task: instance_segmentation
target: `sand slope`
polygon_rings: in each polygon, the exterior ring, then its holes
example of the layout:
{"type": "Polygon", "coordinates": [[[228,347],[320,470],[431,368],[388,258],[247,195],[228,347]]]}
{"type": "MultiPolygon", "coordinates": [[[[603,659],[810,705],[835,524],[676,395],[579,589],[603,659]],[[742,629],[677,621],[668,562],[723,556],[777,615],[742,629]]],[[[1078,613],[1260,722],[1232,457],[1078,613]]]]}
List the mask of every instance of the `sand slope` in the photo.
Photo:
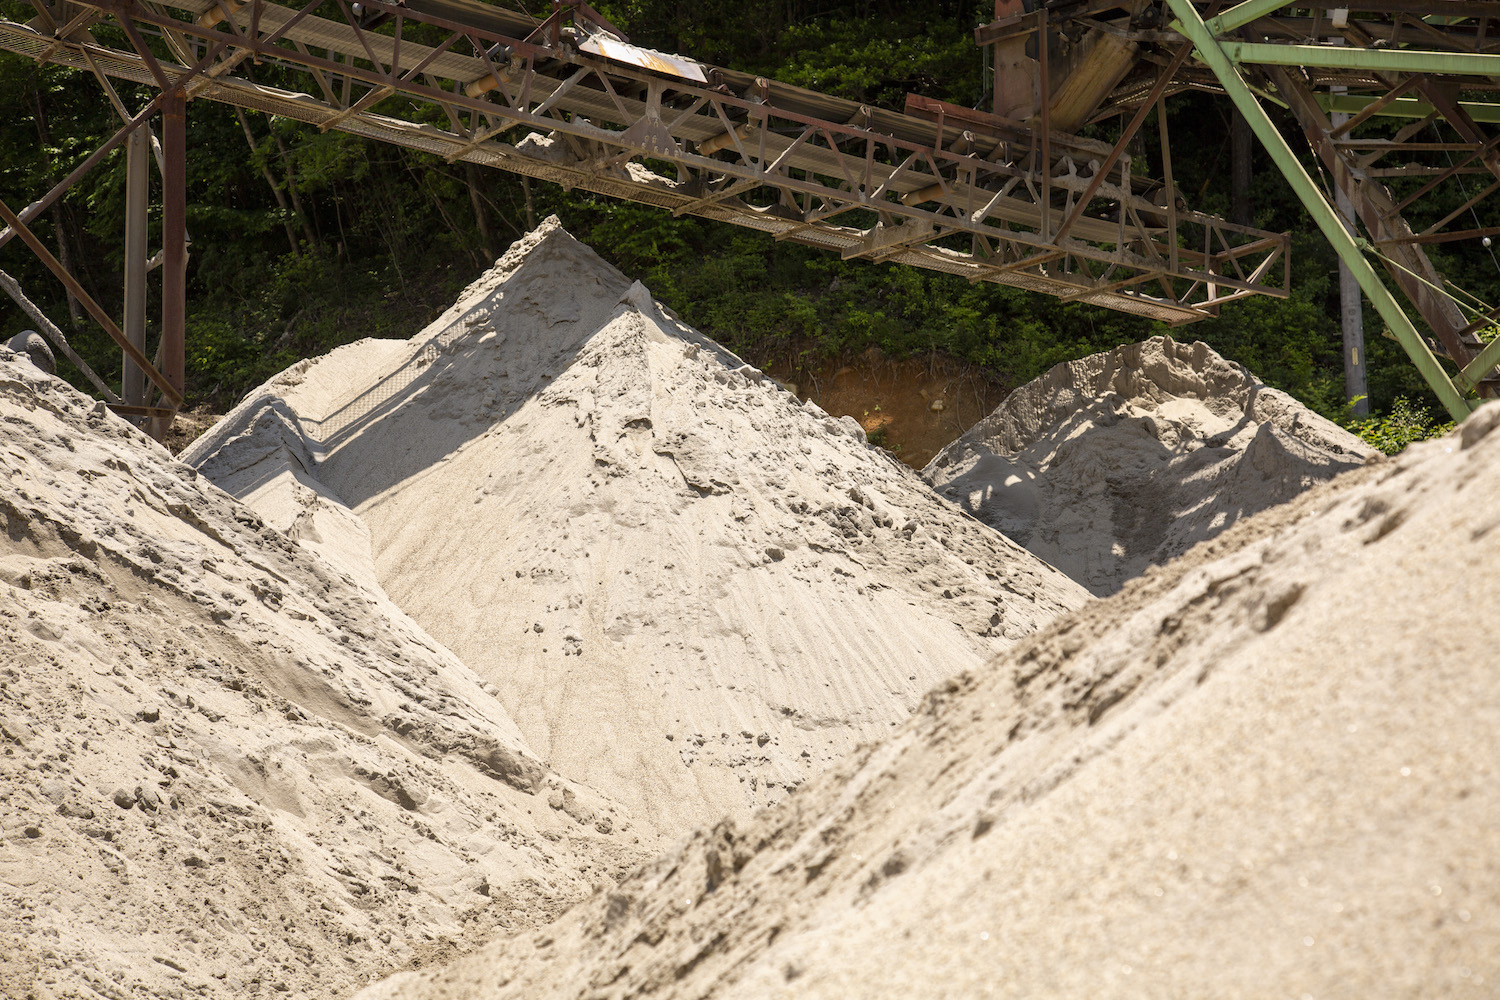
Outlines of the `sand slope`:
{"type": "MultiPolygon", "coordinates": [[[[451,942],[545,919],[638,860],[641,851],[624,810],[546,770],[478,679],[369,583],[323,560],[312,545],[292,541],[86,397],[7,353],[0,357],[0,468],[0,992],[7,997],[341,996],[375,975],[452,953],[451,942]]],[[[327,510],[303,527],[335,532],[327,510]]]]}
{"type": "Polygon", "coordinates": [[[551,220],[516,245],[445,314],[411,341],[358,343],[278,376],[183,456],[219,484],[287,525],[301,514],[281,486],[291,474],[310,503],[343,502],[367,528],[377,574],[394,601],[493,685],[525,737],[551,767],[625,802],[639,822],[673,833],[775,800],[861,741],[888,733],[935,680],[978,663],[1086,598],[1082,589],[1011,542],[937,498],[918,476],[865,443],[857,425],[805,405],[672,316],[551,220]]]}
{"type": "Polygon", "coordinates": [[[434,974],[403,975],[362,997],[761,997],[1380,998],[1493,997],[1500,984],[1500,629],[1481,582],[1500,555],[1500,404],[1489,404],[1457,432],[1336,480],[1232,529],[931,693],[911,722],[749,823],[700,831],[675,851],[543,931],[507,938],[434,974]]]}
{"type": "Polygon", "coordinates": [[[1159,565],[1249,515],[1288,500],[1310,486],[1363,463],[1377,453],[1359,439],[1200,343],[1181,344],[1163,336],[1059,365],[1011,394],[1001,405],[933,459],[923,473],[937,490],[1100,595],[1111,593],[1150,565],[1159,565]]]}

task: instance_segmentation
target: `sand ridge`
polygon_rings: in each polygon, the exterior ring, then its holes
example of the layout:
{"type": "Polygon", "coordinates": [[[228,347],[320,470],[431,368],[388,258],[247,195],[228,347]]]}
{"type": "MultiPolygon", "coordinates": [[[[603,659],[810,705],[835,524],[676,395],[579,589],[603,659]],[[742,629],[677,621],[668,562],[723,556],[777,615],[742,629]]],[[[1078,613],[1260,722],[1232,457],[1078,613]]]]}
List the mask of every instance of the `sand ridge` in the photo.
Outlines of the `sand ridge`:
{"type": "Polygon", "coordinates": [[[934,495],[916,475],[866,443],[857,424],[804,404],[691,328],[550,220],[511,249],[442,316],[408,343],[366,341],[297,367],[270,383],[183,456],[225,488],[287,524],[290,507],[263,486],[291,452],[304,488],[347,506],[367,530],[376,575],[393,600],[492,685],[527,741],[550,766],[623,802],[636,818],[674,836],[696,825],[774,801],[859,743],[890,731],[937,679],[976,664],[1087,598],[1081,587],[934,495]]]}
{"type": "Polygon", "coordinates": [[[0,802],[0,995],[13,997],[341,995],[385,972],[442,957],[501,928],[537,924],[640,860],[645,850],[622,807],[546,769],[478,678],[367,582],[271,526],[94,401],[9,354],[0,358],[0,467],[0,802]]]}
{"type": "Polygon", "coordinates": [[[361,1000],[445,1000],[456,997],[1196,997],[1492,997],[1500,980],[1500,675],[1493,667],[1500,626],[1454,595],[1454,579],[1479,579],[1500,552],[1500,403],[1490,403],[1453,434],[1352,472],[1256,516],[1025,640],[990,664],[935,688],[909,723],[748,822],[701,829],[661,858],[539,933],[509,936],[436,972],[404,974],[361,993],[361,1000]]]}
{"type": "Polygon", "coordinates": [[[922,472],[935,489],[1098,594],[1110,594],[1151,565],[1160,565],[1251,514],[1290,500],[1305,489],[1374,458],[1378,452],[1354,436],[1200,343],[1179,343],[1163,336],[1060,364],[1012,393],[989,415],[938,454],[922,472]]]}

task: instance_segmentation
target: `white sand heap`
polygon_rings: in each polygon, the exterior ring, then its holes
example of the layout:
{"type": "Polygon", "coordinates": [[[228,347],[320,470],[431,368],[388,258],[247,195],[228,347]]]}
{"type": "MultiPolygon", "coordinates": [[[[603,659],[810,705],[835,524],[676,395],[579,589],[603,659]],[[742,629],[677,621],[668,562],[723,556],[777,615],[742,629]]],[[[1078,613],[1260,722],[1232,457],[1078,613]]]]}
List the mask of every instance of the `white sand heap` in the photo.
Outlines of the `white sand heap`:
{"type": "Polygon", "coordinates": [[[971,666],[1087,598],[1081,587],[934,495],[919,477],[866,444],[856,425],[806,405],[662,310],[647,294],[550,221],[513,248],[446,313],[409,342],[365,341],[296,366],[267,384],[183,456],[217,483],[265,512],[274,524],[361,546],[367,529],[377,574],[393,600],[491,684],[527,739],[553,768],[625,802],[638,820],[671,832],[773,800],[862,741],[889,732],[936,680],[971,666]],[[328,511],[340,502],[358,516],[358,529],[328,511]]]}
{"type": "Polygon", "coordinates": [[[503,927],[538,923],[641,857],[623,810],[546,770],[478,679],[369,584],[326,563],[312,547],[292,541],[88,398],[8,353],[0,359],[0,526],[0,983],[0,997],[342,996],[373,976],[449,954],[458,943],[503,927]]]}
{"type": "Polygon", "coordinates": [[[1060,365],[1012,393],[997,409],[937,455],[922,473],[937,490],[1095,592],[1108,595],[1150,565],[1160,565],[1249,515],[1289,500],[1308,487],[1363,463],[1377,453],[1359,439],[1200,343],[1180,344],[1165,336],[1060,365]]]}
{"type": "Polygon", "coordinates": [[[1491,403],[1451,435],[1340,478],[1257,516],[1017,645],[990,665],[934,690],[912,721],[747,824],[707,830],[542,932],[511,936],[442,969],[401,977],[361,994],[366,1000],[547,997],[842,998],[1054,997],[1058,998],[1495,997],[1500,981],[1500,629],[1484,583],[1500,556],[1500,404],[1491,403]]]}

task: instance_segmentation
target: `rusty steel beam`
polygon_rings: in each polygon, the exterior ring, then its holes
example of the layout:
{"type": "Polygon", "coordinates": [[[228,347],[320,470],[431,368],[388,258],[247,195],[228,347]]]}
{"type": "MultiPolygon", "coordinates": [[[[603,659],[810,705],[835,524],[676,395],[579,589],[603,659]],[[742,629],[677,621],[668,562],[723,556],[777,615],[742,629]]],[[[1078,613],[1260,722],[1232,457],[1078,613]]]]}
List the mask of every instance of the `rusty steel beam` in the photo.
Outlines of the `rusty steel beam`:
{"type": "MultiPolygon", "coordinates": [[[[1212,315],[1222,301],[1252,293],[1286,295],[1289,278],[1272,270],[1287,254],[1288,236],[1232,228],[1180,206],[1173,191],[1165,208],[1145,200],[1152,187],[1109,165],[1085,179],[1078,166],[1124,148],[1052,131],[1054,88],[1046,71],[1040,77],[1039,124],[993,119],[972,130],[965,110],[945,125],[946,106],[937,105],[936,120],[850,104],[729,71],[711,70],[711,86],[579,50],[562,27],[569,16],[604,24],[589,7],[563,0],[544,22],[505,31],[443,19],[412,5],[367,0],[362,18],[343,0],[327,18],[314,14],[317,2],[283,6],[262,0],[214,5],[205,16],[191,0],[84,0],[82,6],[113,17],[137,50],[135,58],[61,37],[34,44],[21,26],[0,23],[0,46],[71,65],[96,62],[99,71],[161,88],[149,111],[164,110],[163,394],[180,404],[185,372],[185,98],[200,96],[434,153],[743,226],[850,256],[904,263],[1096,303],[1176,324],[1212,315]],[[319,99],[242,82],[241,64],[252,57],[305,74],[319,99]],[[396,93],[441,110],[452,130],[374,112],[381,97],[396,93]],[[412,23],[442,30],[435,46],[410,42],[412,23]],[[666,159],[676,167],[676,182],[646,169],[644,158],[666,159]],[[147,46],[150,28],[163,34],[171,60],[147,46]],[[957,234],[972,237],[968,254],[941,245],[957,234]],[[776,193],[771,209],[748,197],[759,188],[776,193]],[[870,213],[880,221],[871,229],[855,226],[853,213],[870,213]],[[995,265],[976,251],[993,246],[1010,264],[995,265]],[[533,134],[517,144],[499,138],[517,126],[533,134]],[[491,59],[491,43],[506,48],[506,58],[491,59]],[[1108,208],[1091,214],[1090,203],[1102,200],[1108,208]],[[207,54],[187,69],[199,45],[207,54]]],[[[119,137],[82,168],[98,162],[119,137]]]]}
{"type": "MultiPolygon", "coordinates": [[[[863,139],[868,150],[874,147],[871,133],[776,110],[775,117],[794,123],[815,126],[822,141],[813,153],[822,157],[822,163],[802,164],[802,178],[771,178],[761,164],[744,155],[743,146],[736,145],[742,163],[732,164],[707,159],[693,160],[688,153],[678,159],[689,159],[687,165],[708,176],[717,174],[726,178],[749,180],[813,194],[829,200],[833,214],[864,207],[875,207],[867,194],[868,185],[854,184],[852,164],[839,147],[847,139],[863,139]],[[847,191],[830,188],[826,182],[809,183],[810,169],[821,166],[824,171],[837,171],[833,177],[843,176],[849,182],[847,191]]],[[[974,164],[968,170],[973,177],[989,171],[985,164],[970,157],[955,156],[938,147],[930,147],[925,153],[935,174],[931,178],[942,185],[941,172],[949,170],[966,170],[965,164],[974,164]],[[932,155],[940,156],[943,163],[931,159],[932,155]]],[[[325,60],[323,68],[369,85],[388,81],[397,68],[380,65],[378,73],[325,60]]],[[[539,124],[535,109],[498,108],[493,103],[483,102],[473,109],[483,108],[489,113],[497,113],[523,124],[539,124]]],[[[597,129],[568,129],[568,123],[545,120],[546,127],[595,141],[609,141],[627,133],[602,133],[597,129]]],[[[716,112],[722,116],[724,108],[738,114],[750,113],[752,106],[742,104],[737,107],[735,98],[719,95],[699,95],[706,102],[712,97],[716,112]]],[[[981,220],[971,220],[966,224],[979,234],[987,234],[997,238],[1007,238],[1011,234],[982,225],[981,220]]],[[[1093,251],[1094,256],[1103,261],[1123,262],[1128,256],[1124,251],[1117,249],[1112,251],[1093,251]]],[[[293,62],[311,61],[306,53],[290,54],[286,49],[275,49],[277,56],[293,62]]],[[[923,218],[922,214],[898,205],[886,205],[881,208],[912,218],[923,218]]],[[[469,107],[456,93],[441,93],[435,102],[446,101],[469,107]]],[[[1132,229],[1130,239],[1144,244],[1155,237],[1147,233],[1136,234],[1132,229]]],[[[598,73],[599,67],[587,60],[571,59],[571,64],[583,63],[585,68],[598,73]]],[[[207,37],[214,37],[197,26],[186,26],[185,31],[207,37]]],[[[360,49],[369,53],[369,43],[362,35],[358,40],[360,49]]],[[[1037,171],[1046,187],[1052,171],[1037,171]]],[[[1037,236],[1020,236],[1020,242],[1036,242],[1037,236]]],[[[880,136],[878,141],[888,146],[893,144],[888,136],[880,136]]],[[[238,44],[257,44],[247,38],[236,38],[238,44]]],[[[1046,212],[1051,199],[1044,199],[1039,209],[1046,212]]],[[[601,74],[599,80],[608,89],[608,76],[601,74]]],[[[1274,294],[1285,291],[1280,288],[1266,288],[1274,294]]],[[[1131,305],[1133,300],[1119,299],[1120,304],[1131,305]]],[[[898,141],[909,149],[922,148],[898,141]]],[[[764,144],[765,132],[761,129],[759,138],[764,144]]],[[[868,170],[869,163],[861,163],[862,168],[868,170]]],[[[627,149],[621,158],[631,155],[627,149]]],[[[1190,312],[1191,304],[1184,304],[1190,312]]]]}
{"type": "Polygon", "coordinates": [[[179,390],[133,345],[109,316],[34,234],[4,202],[0,200],[0,216],[68,290],[105,331],[177,407],[185,402],[179,390]]]}
{"type": "Polygon", "coordinates": [[[1104,163],[1096,172],[1088,187],[1080,197],[1074,210],[1059,228],[1055,238],[1060,242],[1083,214],[1092,198],[1115,165],[1151,110],[1162,98],[1168,84],[1192,52],[1192,45],[1184,45],[1177,51],[1168,67],[1161,73],[1149,94],[1125,128],[1104,163]]]}
{"type": "MultiPolygon", "coordinates": [[[[187,244],[186,221],[186,100],[180,88],[172,91],[163,108],[162,139],[165,165],[162,188],[162,242],[164,254],[162,269],[162,327],[160,351],[163,373],[175,392],[168,394],[180,406],[185,385],[185,337],[187,244]]],[[[170,424],[169,420],[159,428],[163,434],[170,424]]]]}

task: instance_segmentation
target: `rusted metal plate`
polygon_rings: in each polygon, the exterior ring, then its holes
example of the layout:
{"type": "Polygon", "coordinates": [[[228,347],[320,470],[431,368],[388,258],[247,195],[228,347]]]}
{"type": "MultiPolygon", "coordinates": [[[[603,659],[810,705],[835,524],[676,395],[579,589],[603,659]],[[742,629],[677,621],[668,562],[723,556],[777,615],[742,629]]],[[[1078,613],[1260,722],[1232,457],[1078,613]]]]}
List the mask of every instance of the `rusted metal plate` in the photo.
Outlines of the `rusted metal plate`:
{"type": "Polygon", "coordinates": [[[595,54],[607,59],[635,66],[639,68],[705,84],[707,79],[701,66],[697,63],[679,56],[639,47],[611,38],[606,35],[588,35],[578,46],[581,51],[595,54]]]}

